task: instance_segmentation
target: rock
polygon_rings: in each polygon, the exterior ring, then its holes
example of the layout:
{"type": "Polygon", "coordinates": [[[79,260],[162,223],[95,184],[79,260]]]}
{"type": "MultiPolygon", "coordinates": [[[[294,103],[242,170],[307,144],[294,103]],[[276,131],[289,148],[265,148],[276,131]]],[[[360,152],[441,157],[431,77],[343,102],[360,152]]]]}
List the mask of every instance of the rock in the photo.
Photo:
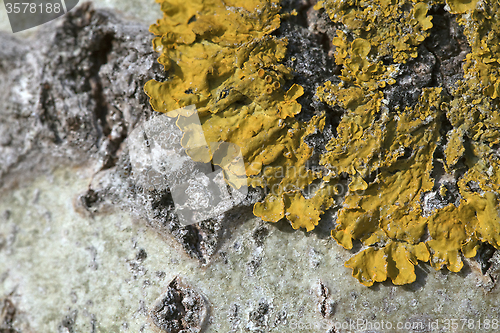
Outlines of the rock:
{"type": "MultiPolygon", "coordinates": [[[[86,4],[57,21],[39,28],[33,37],[20,39],[0,32],[0,236],[0,332],[202,332],[281,332],[314,331],[342,332],[349,320],[431,323],[454,317],[470,320],[500,318],[498,296],[499,254],[485,247],[461,274],[435,273],[426,264],[416,267],[417,281],[402,288],[385,282],[366,289],[355,281],[343,264],[352,254],[337,245],[330,236],[338,211],[328,211],[315,231],[307,234],[293,230],[287,222],[267,223],[253,217],[251,205],[262,198],[262,191],[250,189],[246,199],[239,203],[226,201],[218,213],[203,222],[184,226],[178,218],[171,184],[182,185],[187,181],[181,170],[199,171],[201,183],[208,170],[187,159],[178,170],[171,163],[162,171],[162,165],[154,166],[165,182],[156,183],[149,178],[147,158],[138,167],[136,151],[149,154],[137,136],[140,149],[135,151],[131,141],[135,131],[155,123],[179,141],[178,128],[152,112],[142,87],[148,79],[166,80],[163,69],[157,63],[147,26],[86,4]],[[426,313],[409,317],[408,312],[426,313]]],[[[284,61],[298,73],[291,83],[304,85],[303,121],[325,108],[328,113],[326,130],[306,138],[308,144],[315,147],[315,158],[335,132],[340,118],[346,111],[338,107],[330,108],[313,98],[317,85],[338,74],[332,57],[333,47],[329,44],[336,31],[323,12],[310,10],[314,1],[287,0],[285,10],[302,9],[297,17],[289,17],[273,35],[289,38],[290,51],[284,61]]],[[[463,73],[459,64],[467,50],[460,30],[449,15],[435,7],[432,12],[435,25],[419,56],[400,68],[395,86],[386,88],[387,107],[410,105],[421,88],[440,85],[449,90],[463,73]]],[[[422,199],[426,214],[457,199],[454,180],[441,178],[437,166],[434,175],[449,189],[450,197],[441,197],[435,188],[422,199]]],[[[186,152],[172,141],[157,140],[173,152],[159,151],[167,163],[186,152]]],[[[341,206],[344,193],[335,198],[341,206]]],[[[129,0],[120,6],[133,6],[129,0]]],[[[155,5],[151,0],[143,8],[155,5]]]]}
{"type": "Polygon", "coordinates": [[[204,327],[208,312],[208,305],[203,296],[182,282],[178,276],[169,283],[168,288],[156,301],[149,312],[151,319],[156,326],[164,332],[171,333],[199,333],[204,327]]]}
{"type": "MultiPolygon", "coordinates": [[[[206,193],[215,195],[210,209],[202,209],[199,202],[203,203],[207,196],[194,191],[190,206],[176,211],[170,185],[179,184],[177,194],[182,195],[182,186],[190,181],[193,189],[200,188],[195,181],[208,173],[205,166],[194,163],[179,144],[182,133],[172,122],[168,123],[168,117],[153,113],[143,89],[144,83],[150,79],[165,80],[165,74],[156,60],[157,55],[152,51],[150,42],[151,36],[146,26],[125,20],[106,10],[95,10],[89,2],[65,15],[61,21],[41,27],[33,39],[17,39],[8,34],[0,33],[0,41],[7,46],[0,51],[0,97],[4,110],[0,115],[0,185],[6,188],[16,183],[19,178],[25,179],[27,174],[34,176],[61,165],[75,165],[90,164],[94,171],[94,180],[89,190],[81,194],[78,206],[83,214],[94,215],[118,204],[140,218],[144,218],[162,234],[173,234],[191,256],[207,263],[219,236],[221,215],[229,210],[256,202],[260,198],[259,191],[252,190],[253,195],[246,197],[246,188],[228,194],[227,186],[219,173],[219,183],[213,183],[206,193]],[[165,131],[178,137],[173,141],[155,139],[158,147],[167,145],[181,154],[187,163],[179,168],[183,176],[175,172],[171,165],[153,165],[166,182],[157,183],[158,175],[151,178],[151,166],[131,164],[130,152],[137,152],[131,142],[144,146],[145,141],[137,136],[145,126],[150,131],[165,131]],[[201,215],[188,222],[191,212],[198,210],[201,215]],[[204,220],[202,224],[191,227],[184,226],[204,220]],[[148,178],[141,177],[141,172],[147,172],[148,178]]],[[[156,150],[155,161],[171,162],[182,160],[177,157],[165,155],[166,150],[156,150]]],[[[150,159],[139,163],[152,163],[150,159]]]]}

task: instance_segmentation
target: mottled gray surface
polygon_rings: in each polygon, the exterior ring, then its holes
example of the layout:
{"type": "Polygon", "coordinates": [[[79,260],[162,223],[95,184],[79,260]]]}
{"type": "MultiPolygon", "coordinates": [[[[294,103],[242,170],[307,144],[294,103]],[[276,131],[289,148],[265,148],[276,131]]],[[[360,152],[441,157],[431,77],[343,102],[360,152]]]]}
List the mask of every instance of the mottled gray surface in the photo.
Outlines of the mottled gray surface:
{"type": "Polygon", "coordinates": [[[195,105],[185,109],[193,114],[186,119],[192,131],[190,134],[204,139],[198,142],[196,146],[182,147],[183,132],[176,126],[176,118],[172,118],[165,114],[158,114],[147,121],[140,124],[128,135],[126,144],[128,148],[131,167],[132,180],[136,186],[142,187],[150,191],[170,191],[175,208],[175,212],[180,223],[185,226],[215,218],[232,209],[244,201],[248,193],[248,187],[246,183],[237,188],[230,186],[230,179],[235,177],[228,168],[232,165],[241,170],[245,168],[241,151],[236,145],[227,142],[209,143],[205,141],[205,136],[195,105]],[[215,162],[212,157],[219,151],[219,156],[215,162]],[[227,151],[234,152],[235,156],[228,156],[227,151]]]}
{"type": "MultiPolygon", "coordinates": [[[[224,235],[215,254],[207,266],[185,254],[182,246],[171,236],[162,236],[139,219],[132,218],[128,211],[111,207],[91,216],[82,208],[77,196],[88,189],[92,171],[88,168],[65,168],[39,177],[2,196],[0,203],[0,295],[9,299],[17,310],[13,326],[23,332],[66,332],[61,326],[71,327],[68,332],[142,332],[155,332],[147,314],[175,276],[179,276],[207,300],[209,306],[206,332],[327,332],[330,327],[353,320],[390,321],[396,326],[398,322],[440,322],[441,329],[432,332],[450,332],[444,328],[444,319],[456,319],[479,320],[500,318],[499,288],[487,292],[480,285],[489,282],[475,262],[469,262],[462,273],[435,272],[429,265],[420,265],[417,271],[417,281],[410,286],[398,287],[385,282],[368,289],[353,279],[343,264],[352,254],[337,245],[325,232],[307,233],[293,230],[285,223],[271,224],[252,217],[250,212],[236,214],[224,222],[224,235]]],[[[374,332],[373,330],[339,330],[338,332],[374,332]]],[[[412,332],[404,330],[374,330],[378,332],[412,332]]],[[[478,332],[482,330],[464,329],[456,332],[478,332]]]]}
{"type": "MultiPolygon", "coordinates": [[[[112,9],[126,19],[130,21],[133,21],[141,23],[145,26],[149,26],[153,22],[162,17],[161,13],[158,9],[158,4],[153,0],[98,0],[93,2],[95,8],[102,9],[112,9]]],[[[11,31],[3,0],[0,0],[0,31],[12,32],[11,31]]],[[[32,36],[40,27],[15,34],[18,36],[32,36]]],[[[54,23],[58,23],[64,19],[60,18],[55,22],[45,24],[49,26],[54,23]]],[[[86,1],[80,0],[80,5],[86,1]]]]}

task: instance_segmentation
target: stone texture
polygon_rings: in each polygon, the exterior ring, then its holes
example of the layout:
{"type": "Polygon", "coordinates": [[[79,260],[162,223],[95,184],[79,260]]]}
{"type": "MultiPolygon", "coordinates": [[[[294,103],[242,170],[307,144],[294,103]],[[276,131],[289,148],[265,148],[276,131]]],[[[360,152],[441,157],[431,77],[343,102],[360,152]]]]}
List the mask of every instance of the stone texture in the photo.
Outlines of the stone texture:
{"type": "Polygon", "coordinates": [[[156,301],[150,311],[150,316],[154,324],[160,329],[169,333],[195,333],[199,332],[204,328],[208,310],[208,305],[204,297],[195,290],[182,282],[180,278],[176,277],[169,283],[168,288],[156,301]]]}
{"type": "MultiPolygon", "coordinates": [[[[398,288],[386,282],[368,289],[357,283],[343,263],[353,254],[339,246],[328,234],[336,219],[335,211],[328,212],[313,233],[294,231],[285,221],[270,225],[252,216],[251,204],[263,196],[259,191],[252,191],[246,200],[224,214],[201,223],[184,227],[177,220],[169,188],[152,188],[134,177],[127,139],[134,129],[154,117],[141,86],[149,79],[165,80],[164,75],[151,48],[146,22],[152,22],[154,2],[106,2],[99,5],[111,4],[128,12],[129,17],[145,15],[136,21],[85,4],[65,17],[18,38],[0,32],[0,332],[155,332],[168,326],[166,306],[171,304],[177,312],[170,313],[183,330],[213,332],[403,332],[432,331],[429,325],[437,320],[443,333],[446,319],[482,321],[500,319],[497,282],[500,266],[498,253],[484,247],[476,260],[468,260],[461,274],[437,273],[426,264],[418,266],[416,283],[398,288]],[[375,322],[423,323],[424,327],[388,330],[372,330],[363,326],[345,329],[342,325],[359,319],[375,322]],[[175,295],[168,300],[169,291],[175,295]]],[[[306,92],[304,117],[309,117],[324,106],[312,97],[317,85],[336,72],[330,57],[332,51],[327,42],[335,30],[321,14],[311,11],[312,1],[288,1],[290,8],[302,8],[300,15],[287,21],[276,34],[289,37],[292,52],[304,57],[298,62],[289,54],[285,62],[297,71],[296,82],[304,85],[306,92]]],[[[450,87],[461,73],[457,66],[465,50],[460,32],[445,13],[435,8],[436,28],[418,57],[401,70],[396,90],[387,92],[389,105],[410,105],[419,88],[441,84],[450,87]]],[[[325,137],[311,137],[310,142],[319,149],[335,131],[342,109],[332,110],[325,137]]],[[[442,204],[429,195],[427,211],[442,204]]],[[[460,332],[478,332],[473,327],[460,332]]]]}

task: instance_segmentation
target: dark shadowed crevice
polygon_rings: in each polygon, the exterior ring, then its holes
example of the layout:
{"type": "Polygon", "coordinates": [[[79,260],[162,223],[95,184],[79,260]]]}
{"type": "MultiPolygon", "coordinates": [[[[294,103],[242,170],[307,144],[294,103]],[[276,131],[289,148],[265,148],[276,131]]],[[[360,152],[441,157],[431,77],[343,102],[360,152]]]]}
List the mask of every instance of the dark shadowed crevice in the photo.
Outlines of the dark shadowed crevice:
{"type": "Polygon", "coordinates": [[[113,35],[109,33],[103,36],[98,44],[96,49],[92,53],[90,57],[92,62],[92,66],[89,72],[89,82],[91,89],[91,91],[95,101],[95,106],[94,111],[98,125],[104,136],[109,136],[111,129],[106,119],[109,110],[109,106],[103,93],[103,86],[99,76],[99,72],[102,66],[107,63],[108,56],[112,51],[113,35]]]}
{"type": "Polygon", "coordinates": [[[53,135],[53,140],[54,144],[61,144],[62,142],[58,129],[61,125],[59,121],[50,110],[55,108],[55,104],[52,96],[50,93],[50,83],[44,83],[41,88],[40,101],[40,107],[39,118],[42,124],[46,124],[53,135]]]}
{"type": "Polygon", "coordinates": [[[335,30],[334,25],[324,11],[319,12],[314,10],[312,1],[291,0],[281,2],[282,8],[281,12],[283,16],[281,26],[273,33],[275,37],[288,39],[287,53],[282,63],[293,70],[294,77],[286,83],[283,88],[285,91],[294,84],[301,85],[304,89],[304,95],[297,100],[302,105],[302,112],[294,117],[299,121],[309,121],[313,116],[329,109],[326,104],[318,100],[315,96],[317,88],[329,80],[336,80],[335,75],[337,69],[333,57],[331,40],[335,30]],[[295,8],[297,15],[287,15],[295,8]]]}
{"type": "Polygon", "coordinates": [[[493,264],[489,261],[493,256],[496,250],[491,244],[487,243],[481,243],[481,244],[478,250],[475,258],[476,260],[480,265],[482,274],[485,275],[491,266],[493,264]]]}
{"type": "Polygon", "coordinates": [[[156,229],[167,231],[178,241],[186,252],[192,257],[200,261],[201,263],[206,264],[215,252],[218,244],[219,235],[221,228],[220,222],[215,220],[207,220],[196,224],[184,226],[180,224],[175,212],[174,202],[171,194],[169,190],[157,191],[159,190],[152,190],[149,195],[151,204],[152,214],[150,223],[160,222],[161,226],[153,225],[156,229]]]}
{"type": "Polygon", "coordinates": [[[435,5],[430,8],[428,14],[432,16],[433,27],[429,31],[430,35],[426,39],[423,44],[436,58],[436,68],[433,72],[433,86],[438,86],[442,87],[447,95],[451,94],[451,91],[455,86],[456,81],[463,79],[463,69],[462,65],[465,58],[466,54],[472,52],[463,31],[463,27],[457,23],[455,16],[451,14],[444,9],[444,5],[435,5]]]}

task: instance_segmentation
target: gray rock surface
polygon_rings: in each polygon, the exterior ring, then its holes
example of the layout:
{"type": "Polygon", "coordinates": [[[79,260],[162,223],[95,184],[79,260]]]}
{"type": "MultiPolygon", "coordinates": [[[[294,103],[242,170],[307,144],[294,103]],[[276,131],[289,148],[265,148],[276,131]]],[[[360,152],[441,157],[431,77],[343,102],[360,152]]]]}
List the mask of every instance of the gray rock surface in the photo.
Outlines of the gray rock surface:
{"type": "Polygon", "coordinates": [[[219,226],[215,219],[195,226],[182,227],[173,213],[173,202],[168,188],[154,187],[133,177],[126,139],[138,125],[146,122],[154,115],[142,88],[145,82],[152,78],[159,80],[165,79],[150,45],[151,36],[145,25],[116,18],[114,14],[107,11],[95,10],[87,3],[65,16],[63,21],[41,29],[34,40],[18,40],[7,34],[3,37],[9,47],[3,48],[1,58],[4,112],[0,116],[0,124],[5,130],[0,132],[0,177],[0,182],[6,188],[17,182],[19,178],[45,171],[61,164],[76,166],[90,162],[95,173],[89,190],[80,197],[83,209],[93,212],[100,210],[101,206],[118,203],[136,215],[147,219],[149,223],[161,232],[173,233],[191,255],[205,262],[214,250],[219,226]]]}

